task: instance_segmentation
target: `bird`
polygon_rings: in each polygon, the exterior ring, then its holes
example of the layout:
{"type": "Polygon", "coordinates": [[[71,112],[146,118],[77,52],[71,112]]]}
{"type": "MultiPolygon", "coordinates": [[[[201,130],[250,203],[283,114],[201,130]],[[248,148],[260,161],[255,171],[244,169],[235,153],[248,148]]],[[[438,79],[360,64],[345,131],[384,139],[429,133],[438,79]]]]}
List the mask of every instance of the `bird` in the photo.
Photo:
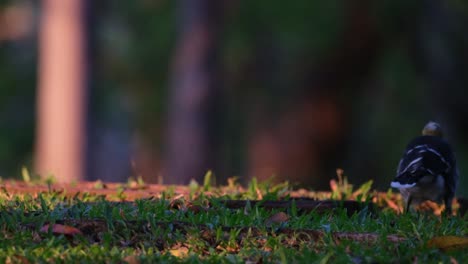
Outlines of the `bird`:
{"type": "Polygon", "coordinates": [[[429,121],[423,128],[422,135],[411,140],[408,144],[398,165],[395,179],[391,182],[390,186],[399,190],[406,204],[405,211],[408,212],[411,205],[416,205],[428,200],[439,203],[443,201],[445,205],[446,214],[452,215],[452,203],[458,183],[459,173],[454,152],[449,144],[443,137],[441,125],[433,121],[429,121]]]}

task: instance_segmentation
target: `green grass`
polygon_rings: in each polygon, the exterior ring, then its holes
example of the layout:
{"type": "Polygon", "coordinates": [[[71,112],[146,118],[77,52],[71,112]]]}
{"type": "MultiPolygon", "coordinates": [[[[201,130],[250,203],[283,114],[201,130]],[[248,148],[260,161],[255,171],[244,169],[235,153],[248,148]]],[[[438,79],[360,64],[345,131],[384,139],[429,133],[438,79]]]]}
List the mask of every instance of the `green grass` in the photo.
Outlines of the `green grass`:
{"type": "MultiPolygon", "coordinates": [[[[110,202],[103,197],[83,194],[68,198],[64,193],[46,192],[34,198],[31,194],[11,195],[4,190],[0,192],[0,263],[126,263],[243,263],[247,261],[267,263],[408,263],[416,261],[420,263],[449,263],[455,259],[461,264],[468,256],[465,249],[446,252],[426,246],[432,237],[453,235],[462,237],[468,235],[467,217],[437,217],[433,215],[415,212],[399,215],[388,209],[378,210],[374,213],[364,210],[349,216],[344,208],[322,213],[313,212],[302,213],[293,206],[286,209],[268,210],[258,205],[237,209],[226,208],[221,201],[227,199],[257,199],[259,194],[266,200],[287,199],[288,184],[275,185],[253,181],[244,192],[232,192],[227,194],[212,186],[206,181],[203,186],[192,186],[190,197],[186,200],[169,190],[158,198],[139,200],[132,202],[110,202]],[[336,239],[335,235],[347,232],[372,233],[378,237],[375,241],[336,239]],[[79,229],[83,233],[71,235],[50,230],[40,230],[46,225],[61,224],[79,229]],[[279,212],[287,213],[289,220],[276,223],[269,220],[279,212]],[[386,240],[387,235],[397,235],[403,240],[397,243],[386,240]],[[312,237],[310,230],[318,231],[322,235],[316,238],[312,237]],[[209,191],[212,195],[204,195],[209,191]]],[[[370,196],[369,185],[365,185],[365,192],[360,192],[359,200],[369,200],[369,197],[362,197],[363,193],[370,196]]],[[[352,190],[348,188],[345,196],[351,196],[352,190]]]]}

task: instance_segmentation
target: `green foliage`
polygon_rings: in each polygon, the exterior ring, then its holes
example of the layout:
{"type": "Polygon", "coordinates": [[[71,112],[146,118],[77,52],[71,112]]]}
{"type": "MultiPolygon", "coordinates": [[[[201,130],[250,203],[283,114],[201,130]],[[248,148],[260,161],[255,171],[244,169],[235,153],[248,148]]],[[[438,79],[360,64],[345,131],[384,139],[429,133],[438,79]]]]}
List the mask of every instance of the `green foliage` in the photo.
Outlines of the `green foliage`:
{"type": "Polygon", "coordinates": [[[370,192],[373,184],[373,180],[370,180],[361,185],[360,187],[355,190],[352,184],[348,183],[348,178],[344,175],[344,171],[341,169],[337,169],[337,176],[338,180],[331,180],[332,189],[331,198],[338,200],[345,200],[354,199],[358,201],[367,201],[371,196],[370,192]]]}
{"type": "Polygon", "coordinates": [[[24,182],[29,183],[31,181],[31,177],[27,168],[26,167],[22,167],[22,177],[24,182]]]}
{"type": "Polygon", "coordinates": [[[213,174],[211,170],[208,170],[204,177],[203,190],[204,191],[210,191],[211,188],[214,182],[214,178],[213,174]]]}

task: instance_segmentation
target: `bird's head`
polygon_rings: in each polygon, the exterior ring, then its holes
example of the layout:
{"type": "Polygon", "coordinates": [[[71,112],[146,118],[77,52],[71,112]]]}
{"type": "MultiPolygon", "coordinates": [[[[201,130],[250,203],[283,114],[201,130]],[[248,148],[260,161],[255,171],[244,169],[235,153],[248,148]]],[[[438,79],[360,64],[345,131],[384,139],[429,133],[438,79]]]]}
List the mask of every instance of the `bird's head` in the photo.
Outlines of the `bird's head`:
{"type": "Polygon", "coordinates": [[[422,135],[427,136],[435,136],[442,137],[442,131],[441,127],[438,123],[431,121],[429,121],[424,127],[422,131],[422,135]]]}

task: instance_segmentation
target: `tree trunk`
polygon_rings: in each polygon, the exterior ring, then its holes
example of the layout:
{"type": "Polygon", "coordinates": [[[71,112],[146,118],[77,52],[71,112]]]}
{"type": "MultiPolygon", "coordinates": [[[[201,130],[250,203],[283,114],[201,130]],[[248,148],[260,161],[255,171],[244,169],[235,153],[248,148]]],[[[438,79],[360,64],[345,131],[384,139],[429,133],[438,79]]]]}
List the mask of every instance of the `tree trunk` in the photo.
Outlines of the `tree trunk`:
{"type": "Polygon", "coordinates": [[[35,161],[36,171],[43,176],[53,174],[58,181],[65,182],[77,181],[84,178],[84,157],[86,142],[85,134],[86,98],[87,75],[86,68],[86,28],[84,16],[86,1],[78,0],[43,0],[39,36],[39,65],[38,76],[39,82],[37,102],[37,128],[35,161]]]}
{"type": "Polygon", "coordinates": [[[217,59],[219,18],[221,13],[221,1],[215,0],[180,0],[179,4],[178,25],[179,32],[177,44],[173,60],[170,92],[167,146],[166,169],[164,179],[165,183],[187,184],[191,179],[201,180],[205,172],[215,166],[214,158],[217,154],[217,143],[215,130],[216,126],[216,117],[219,113],[218,104],[221,99],[217,95],[220,91],[217,71],[219,67],[217,59]]]}

